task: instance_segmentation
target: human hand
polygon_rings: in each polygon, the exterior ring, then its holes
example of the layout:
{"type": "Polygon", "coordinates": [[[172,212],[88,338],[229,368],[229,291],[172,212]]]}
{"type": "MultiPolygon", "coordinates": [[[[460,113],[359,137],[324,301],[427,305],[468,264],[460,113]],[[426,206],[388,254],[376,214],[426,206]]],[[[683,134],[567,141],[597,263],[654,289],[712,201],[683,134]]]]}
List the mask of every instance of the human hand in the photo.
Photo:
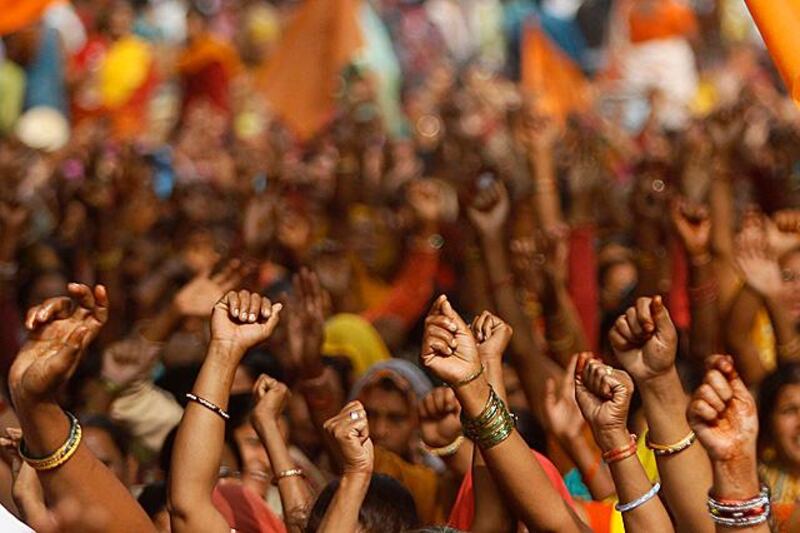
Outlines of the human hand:
{"type": "Polygon", "coordinates": [[[358,401],[354,401],[347,404],[337,415],[325,422],[324,428],[328,437],[332,441],[333,447],[345,474],[352,473],[371,475],[374,463],[374,447],[369,435],[369,425],[363,405],[358,401]]]}
{"type": "Polygon", "coordinates": [[[211,341],[228,345],[242,355],[250,348],[268,339],[272,334],[279,321],[279,315],[283,305],[279,303],[272,304],[269,299],[245,290],[230,291],[214,305],[211,317],[211,341]]]}
{"type": "Polygon", "coordinates": [[[784,209],[786,210],[781,210],[775,213],[772,218],[774,223],[778,230],[784,233],[795,233],[800,234],[800,209],[784,209]]]}
{"type": "Polygon", "coordinates": [[[138,380],[143,379],[149,374],[160,353],[160,347],[156,344],[141,338],[129,338],[112,344],[103,352],[101,376],[116,386],[122,388],[126,387],[138,380]]]}
{"type": "Polygon", "coordinates": [[[431,448],[441,448],[453,443],[460,434],[462,429],[459,417],[461,409],[453,391],[448,387],[440,387],[434,389],[420,402],[418,410],[419,414],[421,436],[424,443],[431,448]]]}
{"type": "Polygon", "coordinates": [[[766,298],[774,298],[781,294],[783,287],[782,275],[778,259],[774,251],[765,240],[758,238],[757,232],[743,231],[737,239],[736,262],[748,285],[759,294],[766,298]]]}
{"type": "Polygon", "coordinates": [[[485,364],[491,362],[500,363],[513,334],[513,330],[511,326],[495,315],[488,311],[483,311],[479,316],[475,317],[470,327],[473,336],[477,341],[477,348],[480,361],[485,364]]]}
{"type": "Polygon", "coordinates": [[[100,332],[108,317],[108,300],[105,288],[99,284],[92,290],[86,285],[71,283],[68,287],[68,297],[52,298],[28,311],[24,324],[30,333],[29,338],[16,357],[9,373],[9,385],[15,404],[25,398],[39,398],[53,393],[72,376],[86,348],[100,332]]]}
{"type": "Polygon", "coordinates": [[[212,275],[209,270],[201,272],[179,290],[173,300],[173,304],[180,315],[190,317],[208,317],[215,304],[224,294],[240,284],[244,275],[244,270],[239,260],[233,259],[219,273],[212,275]]]}
{"type": "Polygon", "coordinates": [[[0,443],[4,460],[9,461],[12,477],[12,496],[15,503],[22,513],[25,520],[30,523],[47,523],[49,519],[45,502],[43,489],[36,470],[24,461],[19,454],[19,447],[23,437],[22,429],[16,428],[6,428],[6,435],[0,438],[0,443]]]}
{"type": "Polygon", "coordinates": [[[626,371],[640,384],[668,373],[674,366],[677,349],[677,332],[665,307],[660,296],[639,298],[634,306],[629,308],[615,323],[609,335],[610,342],[617,358],[626,371]]]}
{"type": "Polygon", "coordinates": [[[475,339],[467,324],[462,319],[452,308],[445,295],[441,295],[434,303],[425,321],[421,357],[424,366],[428,368],[440,379],[449,384],[457,384],[472,375],[480,369],[481,363],[475,339]]]}
{"type": "Polygon", "coordinates": [[[442,214],[442,192],[439,185],[435,181],[422,179],[417,179],[409,184],[406,198],[408,203],[412,209],[417,220],[424,225],[435,225],[440,221],[442,214]]]}
{"type": "Polygon", "coordinates": [[[290,344],[294,346],[294,358],[299,362],[301,374],[307,377],[316,377],[321,372],[322,366],[321,354],[324,337],[324,327],[326,303],[329,297],[322,287],[318,277],[313,271],[303,267],[299,273],[293,276],[293,291],[290,309],[292,318],[289,329],[290,344]]]}
{"type": "Polygon", "coordinates": [[[466,211],[469,219],[482,238],[499,238],[506,223],[510,212],[510,203],[507,191],[501,181],[496,180],[487,187],[476,194],[466,211]]]}
{"type": "Polygon", "coordinates": [[[711,220],[708,210],[705,206],[691,203],[683,197],[672,202],[670,213],[673,225],[690,257],[699,257],[709,253],[711,226],[711,220]]]}
{"type": "Polygon", "coordinates": [[[741,459],[752,459],[755,463],[756,441],[758,430],[758,420],[755,401],[738,375],[734,367],[732,357],[725,355],[713,355],[706,360],[706,373],[703,383],[693,394],[687,411],[688,422],[709,455],[712,461],[726,462],[741,459]]]}
{"type": "Polygon", "coordinates": [[[548,378],[545,384],[545,396],[543,404],[543,421],[546,429],[560,442],[568,442],[580,436],[584,425],[585,421],[576,400],[575,373],[578,358],[578,354],[571,356],[569,364],[564,373],[559,390],[554,378],[548,378]]]}
{"type": "Polygon", "coordinates": [[[286,406],[291,394],[286,385],[265,374],[261,374],[254,385],[253,392],[254,405],[251,415],[252,424],[257,427],[265,424],[277,424],[286,406]]]}
{"type": "Polygon", "coordinates": [[[579,353],[575,371],[575,381],[576,399],[583,416],[589,424],[597,442],[603,451],[608,451],[629,442],[627,427],[627,418],[634,387],[633,382],[627,373],[604,364],[590,352],[579,353]]]}
{"type": "Polygon", "coordinates": [[[776,213],[774,219],[764,217],[764,227],[766,234],[766,239],[769,246],[775,253],[779,257],[800,246],[800,210],[786,210],[776,213]]]}

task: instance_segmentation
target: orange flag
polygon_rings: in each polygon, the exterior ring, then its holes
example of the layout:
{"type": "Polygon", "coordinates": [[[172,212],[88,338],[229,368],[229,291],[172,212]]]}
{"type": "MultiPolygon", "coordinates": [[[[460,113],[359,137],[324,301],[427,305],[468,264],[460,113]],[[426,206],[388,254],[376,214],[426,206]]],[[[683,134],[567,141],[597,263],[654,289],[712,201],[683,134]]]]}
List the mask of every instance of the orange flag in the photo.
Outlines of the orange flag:
{"type": "Polygon", "coordinates": [[[44,11],[54,0],[0,0],[0,35],[4,35],[13,33],[25,28],[39,21],[44,11]]]}
{"type": "Polygon", "coordinates": [[[578,66],[547,37],[538,25],[530,24],[525,27],[522,43],[521,64],[521,82],[524,89],[532,93],[539,111],[562,120],[571,112],[581,112],[589,106],[588,83],[578,66]]]}
{"type": "Polygon", "coordinates": [[[301,140],[307,140],[320,130],[331,116],[334,106],[335,92],[339,85],[339,75],[363,43],[358,17],[360,0],[306,0],[285,29],[271,58],[266,65],[261,78],[266,97],[277,113],[301,140]]]}
{"type": "Polygon", "coordinates": [[[796,103],[800,104],[800,0],[745,0],[773,59],[786,84],[790,95],[796,103]]]}

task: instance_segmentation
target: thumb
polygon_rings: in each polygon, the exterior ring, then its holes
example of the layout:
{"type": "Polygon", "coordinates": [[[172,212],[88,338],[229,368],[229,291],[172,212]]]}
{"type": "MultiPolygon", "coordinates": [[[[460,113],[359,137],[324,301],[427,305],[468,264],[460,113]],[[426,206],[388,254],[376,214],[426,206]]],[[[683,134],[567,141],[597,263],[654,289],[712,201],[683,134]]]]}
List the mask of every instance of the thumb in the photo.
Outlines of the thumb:
{"type": "Polygon", "coordinates": [[[443,315],[455,322],[461,332],[469,329],[467,325],[457,312],[454,311],[449,301],[445,298],[442,302],[441,307],[441,311],[443,315]]]}
{"type": "Polygon", "coordinates": [[[651,314],[656,326],[657,334],[661,335],[674,329],[674,325],[660,295],[655,295],[651,303],[651,314]]]}

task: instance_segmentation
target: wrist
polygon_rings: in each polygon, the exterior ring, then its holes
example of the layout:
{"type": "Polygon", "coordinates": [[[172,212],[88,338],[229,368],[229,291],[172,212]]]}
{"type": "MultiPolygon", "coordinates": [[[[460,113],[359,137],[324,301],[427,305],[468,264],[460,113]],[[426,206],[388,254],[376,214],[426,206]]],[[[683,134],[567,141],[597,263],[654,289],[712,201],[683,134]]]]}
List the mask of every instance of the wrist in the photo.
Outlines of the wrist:
{"type": "Polygon", "coordinates": [[[211,358],[225,360],[236,360],[237,364],[246,351],[240,344],[232,340],[215,338],[212,337],[208,349],[208,354],[207,358],[211,358]]]}
{"type": "Polygon", "coordinates": [[[469,383],[454,389],[457,398],[466,416],[473,418],[477,417],[485,408],[490,396],[490,386],[484,374],[483,376],[469,383]]]}
{"type": "Polygon", "coordinates": [[[663,372],[645,379],[640,380],[636,380],[636,385],[642,394],[648,394],[658,398],[671,397],[677,394],[685,396],[681,382],[674,363],[669,369],[663,372]]]}
{"type": "Polygon", "coordinates": [[[598,429],[595,433],[595,438],[599,447],[604,453],[630,445],[631,441],[631,436],[627,429],[623,427],[619,428],[604,428],[598,429]]]}
{"type": "Polygon", "coordinates": [[[744,499],[751,498],[758,494],[760,487],[757,471],[755,454],[724,461],[712,461],[714,482],[712,490],[714,497],[725,499],[744,499]]]}

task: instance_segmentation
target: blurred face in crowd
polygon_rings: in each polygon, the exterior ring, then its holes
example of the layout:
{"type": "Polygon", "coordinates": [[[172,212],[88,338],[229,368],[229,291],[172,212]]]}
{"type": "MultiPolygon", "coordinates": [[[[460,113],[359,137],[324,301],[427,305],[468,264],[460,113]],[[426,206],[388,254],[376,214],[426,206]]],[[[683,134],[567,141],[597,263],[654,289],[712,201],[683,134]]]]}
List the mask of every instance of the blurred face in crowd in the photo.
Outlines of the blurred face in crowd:
{"type": "Polygon", "coordinates": [[[375,444],[403,457],[408,457],[411,440],[417,427],[416,406],[412,406],[409,397],[391,379],[383,379],[377,383],[366,388],[362,393],[360,399],[366,410],[370,428],[370,436],[375,444]]]}
{"type": "Polygon", "coordinates": [[[101,428],[93,427],[85,427],[83,430],[83,439],[86,445],[89,449],[104,465],[110,469],[125,486],[129,486],[131,480],[127,462],[123,452],[115,445],[114,441],[109,433],[101,428]]]}
{"type": "Polygon", "coordinates": [[[117,1],[112,5],[109,20],[109,30],[112,37],[116,39],[123,37],[129,33],[133,22],[134,14],[132,9],[128,2],[122,1],[117,1]]]}
{"type": "Polygon", "coordinates": [[[613,310],[620,306],[625,296],[636,283],[638,278],[636,266],[631,261],[623,261],[610,266],[603,277],[601,291],[601,300],[603,308],[607,310],[613,310]]]}
{"type": "Polygon", "coordinates": [[[268,482],[270,475],[270,466],[266,451],[251,423],[247,422],[234,430],[234,440],[239,450],[242,462],[242,471],[243,479],[246,483],[250,480],[255,481],[258,485],[268,482]]]}
{"type": "Polygon", "coordinates": [[[800,322],[800,250],[796,250],[786,255],[781,262],[781,266],[784,283],[786,300],[788,309],[795,322],[800,322]]]}
{"type": "Polygon", "coordinates": [[[788,384],[783,386],[778,394],[772,419],[772,433],[774,437],[774,445],[779,459],[794,469],[800,469],[800,384],[788,384]]]}

